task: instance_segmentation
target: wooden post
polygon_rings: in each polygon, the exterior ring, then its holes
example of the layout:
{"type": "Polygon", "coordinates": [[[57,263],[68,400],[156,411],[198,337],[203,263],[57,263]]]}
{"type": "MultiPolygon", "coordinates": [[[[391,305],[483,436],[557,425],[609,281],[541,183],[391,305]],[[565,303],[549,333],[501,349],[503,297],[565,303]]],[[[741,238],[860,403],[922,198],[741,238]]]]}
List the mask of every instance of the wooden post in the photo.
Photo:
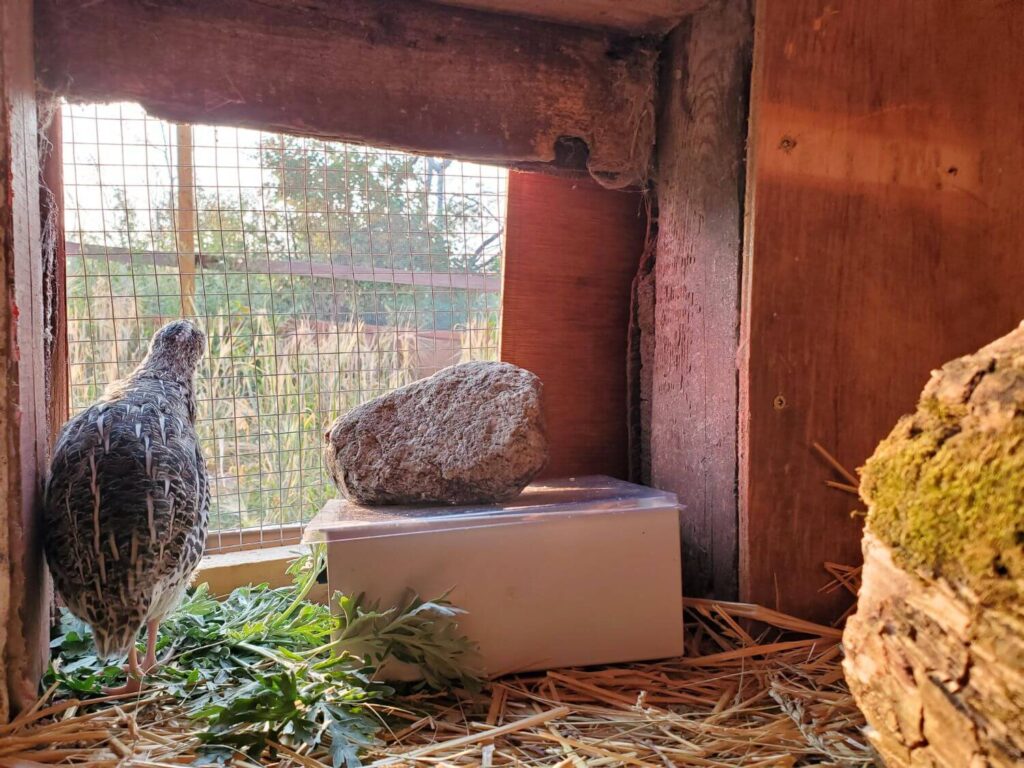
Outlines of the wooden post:
{"type": "Polygon", "coordinates": [[[655,346],[650,445],[653,485],[676,493],[683,505],[684,590],[688,595],[733,599],[737,591],[737,358],[739,334],[740,265],[742,254],[742,206],[752,21],[747,0],[729,0],[709,5],[683,22],[667,39],[663,60],[658,170],[659,228],[655,268],[655,346]]]}
{"type": "Polygon", "coordinates": [[[181,303],[181,313],[183,317],[193,317],[196,313],[195,299],[196,241],[195,235],[196,215],[192,126],[188,124],[177,124],[177,178],[176,237],[181,303]]]}
{"type": "Polygon", "coordinates": [[[49,581],[42,554],[38,512],[46,446],[46,411],[43,366],[43,261],[41,257],[37,103],[32,44],[32,1],[8,0],[0,4],[0,284],[0,356],[6,372],[0,379],[0,479],[0,615],[0,720],[34,702],[47,653],[49,581]]]}

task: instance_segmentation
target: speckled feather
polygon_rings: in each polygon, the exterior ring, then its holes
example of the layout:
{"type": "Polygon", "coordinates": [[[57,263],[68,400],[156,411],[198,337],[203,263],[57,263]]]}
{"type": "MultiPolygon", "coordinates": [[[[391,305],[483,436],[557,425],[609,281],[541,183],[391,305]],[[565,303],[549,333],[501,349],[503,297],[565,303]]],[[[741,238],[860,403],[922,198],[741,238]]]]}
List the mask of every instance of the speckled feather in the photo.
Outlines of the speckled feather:
{"type": "Polygon", "coordinates": [[[146,621],[162,619],[179,603],[202,556],[207,532],[210,496],[207,472],[195,430],[196,408],[194,374],[205,344],[204,334],[188,321],[175,321],[156,332],[147,357],[130,376],[111,385],[100,400],[70,420],[61,430],[51,465],[44,501],[46,555],[57,589],[70,611],[92,626],[98,651],[105,658],[124,657],[146,621]]]}

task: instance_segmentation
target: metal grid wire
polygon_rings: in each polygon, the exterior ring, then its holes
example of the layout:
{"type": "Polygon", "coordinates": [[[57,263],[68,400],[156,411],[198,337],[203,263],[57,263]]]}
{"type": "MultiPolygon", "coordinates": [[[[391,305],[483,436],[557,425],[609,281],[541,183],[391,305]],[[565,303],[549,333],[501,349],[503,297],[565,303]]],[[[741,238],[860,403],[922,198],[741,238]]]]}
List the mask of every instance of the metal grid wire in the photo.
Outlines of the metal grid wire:
{"type": "Polygon", "coordinates": [[[502,253],[507,180],[505,169],[366,147],[241,129],[173,125],[150,117],[136,104],[62,106],[71,413],[89,405],[112,379],[126,375],[144,355],[151,333],[169,319],[194,314],[208,334],[208,352],[199,372],[200,433],[214,486],[210,549],[265,545],[293,540],[298,529],[335,493],[322,464],[322,435],[330,420],[361,402],[460,360],[497,359],[502,253]]]}

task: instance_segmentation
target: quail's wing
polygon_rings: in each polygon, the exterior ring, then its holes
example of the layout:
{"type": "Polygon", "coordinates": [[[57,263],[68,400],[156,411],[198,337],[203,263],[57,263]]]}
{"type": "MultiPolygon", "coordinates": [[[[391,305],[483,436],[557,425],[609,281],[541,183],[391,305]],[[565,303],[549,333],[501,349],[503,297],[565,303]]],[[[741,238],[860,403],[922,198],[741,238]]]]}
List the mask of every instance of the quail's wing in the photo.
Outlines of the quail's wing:
{"type": "Polygon", "coordinates": [[[210,494],[207,473],[195,431],[189,419],[167,418],[159,440],[151,441],[153,457],[151,472],[156,484],[154,499],[156,507],[154,534],[148,540],[151,556],[155,555],[156,573],[165,578],[175,575],[187,577],[198,564],[204,549],[210,494]]]}
{"type": "Polygon", "coordinates": [[[205,548],[205,544],[208,527],[209,515],[211,500],[211,489],[205,460],[198,439],[196,439],[194,457],[198,487],[196,500],[197,506],[197,511],[195,519],[195,533],[202,546],[198,549],[200,557],[205,548]]]}
{"type": "Polygon", "coordinates": [[[59,592],[68,600],[73,600],[75,595],[85,590],[92,590],[95,579],[97,550],[92,533],[97,480],[94,476],[96,437],[94,408],[90,408],[72,419],[63,427],[56,443],[44,494],[44,516],[43,537],[47,558],[59,592]]]}
{"type": "Polygon", "coordinates": [[[106,613],[112,605],[131,613],[146,612],[157,588],[198,564],[204,538],[196,530],[205,527],[205,506],[208,491],[204,467],[197,465],[197,438],[190,421],[152,406],[117,403],[87,410],[55,452],[46,498],[47,552],[59,591],[79,615],[101,603],[106,613]]]}

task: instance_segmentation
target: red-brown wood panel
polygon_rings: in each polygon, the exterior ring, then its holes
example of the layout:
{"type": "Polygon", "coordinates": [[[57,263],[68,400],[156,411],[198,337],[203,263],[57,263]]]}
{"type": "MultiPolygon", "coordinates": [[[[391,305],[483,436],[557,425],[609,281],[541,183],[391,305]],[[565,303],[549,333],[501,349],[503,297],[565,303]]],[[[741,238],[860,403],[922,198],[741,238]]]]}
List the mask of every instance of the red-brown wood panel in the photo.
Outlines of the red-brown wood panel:
{"type": "Polygon", "coordinates": [[[606,190],[593,181],[515,172],[510,174],[504,277],[501,358],[536,373],[543,381],[551,454],[545,477],[603,473],[623,479],[627,474],[626,354],[631,284],[644,244],[646,220],[640,193],[606,190]]]}
{"type": "Polygon", "coordinates": [[[748,210],[749,223],[744,319],[741,425],[741,590],[744,598],[820,620],[836,616],[849,597],[818,592],[826,580],[823,561],[859,562],[860,521],[849,516],[858,500],[822,486],[833,474],[811,453],[811,441],[820,441],[850,468],[860,466],[903,413],[911,410],[930,370],[1011,330],[1024,315],[1024,4],[992,1],[906,0],[896,3],[868,3],[849,0],[760,1],[757,9],[748,210]]]}

